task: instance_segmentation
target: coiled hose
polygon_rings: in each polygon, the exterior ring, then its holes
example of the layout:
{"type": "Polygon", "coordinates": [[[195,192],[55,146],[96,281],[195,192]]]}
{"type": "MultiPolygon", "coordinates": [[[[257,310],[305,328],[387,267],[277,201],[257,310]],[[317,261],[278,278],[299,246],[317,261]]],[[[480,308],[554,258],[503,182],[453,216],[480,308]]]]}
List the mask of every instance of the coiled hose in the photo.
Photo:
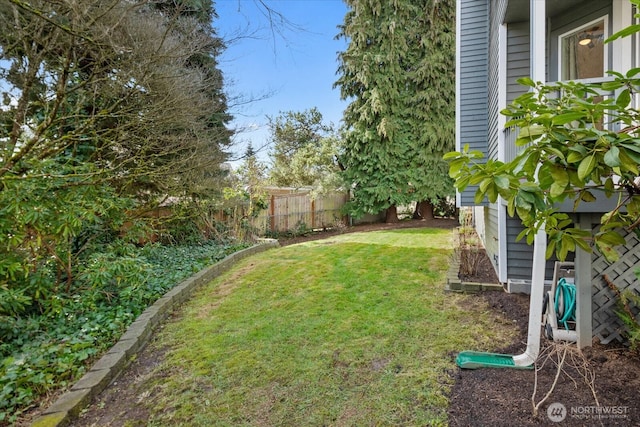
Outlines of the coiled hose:
{"type": "Polygon", "coordinates": [[[570,329],[568,325],[568,321],[575,321],[576,295],[576,289],[575,284],[569,283],[562,277],[558,282],[556,288],[554,302],[556,314],[558,320],[558,324],[562,324],[566,330],[570,329]]]}

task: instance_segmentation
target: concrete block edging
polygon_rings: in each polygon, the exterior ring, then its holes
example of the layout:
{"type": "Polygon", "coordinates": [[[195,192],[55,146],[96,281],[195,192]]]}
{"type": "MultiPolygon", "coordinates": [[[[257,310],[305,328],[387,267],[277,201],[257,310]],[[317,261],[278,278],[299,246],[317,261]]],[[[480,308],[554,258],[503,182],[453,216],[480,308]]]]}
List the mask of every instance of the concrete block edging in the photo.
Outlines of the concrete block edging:
{"type": "Polygon", "coordinates": [[[148,308],[134,321],[111,349],[106,352],[70,389],[61,396],[38,417],[32,422],[31,427],[61,427],[69,424],[71,420],[75,417],[124,370],[132,356],[143,349],[150,339],[156,327],[168,316],[172,309],[184,302],[199,288],[230,269],[234,264],[247,257],[280,246],[276,239],[261,239],[258,244],[229,255],[222,260],[204,269],[175,286],[148,308]]]}

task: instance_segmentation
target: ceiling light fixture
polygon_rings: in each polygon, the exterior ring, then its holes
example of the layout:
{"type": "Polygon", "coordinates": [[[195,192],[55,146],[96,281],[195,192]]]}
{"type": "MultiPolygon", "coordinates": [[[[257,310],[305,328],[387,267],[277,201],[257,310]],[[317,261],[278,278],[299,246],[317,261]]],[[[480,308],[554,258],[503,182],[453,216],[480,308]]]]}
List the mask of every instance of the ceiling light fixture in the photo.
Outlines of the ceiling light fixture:
{"type": "Polygon", "coordinates": [[[589,34],[585,33],[583,33],[579,35],[579,39],[578,44],[584,46],[586,46],[593,42],[589,34]]]}

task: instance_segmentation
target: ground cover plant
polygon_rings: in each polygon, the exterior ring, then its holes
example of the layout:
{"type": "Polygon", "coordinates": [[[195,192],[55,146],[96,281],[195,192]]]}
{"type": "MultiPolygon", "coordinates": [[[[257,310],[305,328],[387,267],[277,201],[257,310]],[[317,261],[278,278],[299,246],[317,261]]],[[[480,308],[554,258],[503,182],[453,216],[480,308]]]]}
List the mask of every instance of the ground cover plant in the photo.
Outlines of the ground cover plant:
{"type": "Polygon", "coordinates": [[[35,312],[24,316],[0,316],[0,355],[3,359],[0,365],[0,425],[13,423],[40,400],[60,389],[72,385],[85,371],[88,364],[115,342],[128,326],[144,309],[176,284],[203,268],[242,248],[247,245],[209,241],[204,243],[178,246],[149,245],[142,247],[126,244],[111,245],[102,252],[96,252],[90,256],[68,295],[62,292],[56,295],[56,306],[42,313],[35,312]]]}
{"type": "Polygon", "coordinates": [[[128,406],[127,410],[100,399],[75,425],[137,424],[156,425],[359,425],[374,423],[389,425],[447,425],[448,392],[453,379],[455,353],[464,348],[491,350],[510,341],[513,331],[482,304],[472,303],[466,296],[444,292],[442,285],[452,251],[452,230],[421,228],[344,234],[279,248],[248,258],[205,287],[171,321],[144,352],[153,354],[155,371],[145,374],[123,375],[122,382],[131,381],[127,386],[114,385],[111,390],[120,403],[128,406]],[[109,407],[107,418],[101,418],[100,408],[109,407]]]}

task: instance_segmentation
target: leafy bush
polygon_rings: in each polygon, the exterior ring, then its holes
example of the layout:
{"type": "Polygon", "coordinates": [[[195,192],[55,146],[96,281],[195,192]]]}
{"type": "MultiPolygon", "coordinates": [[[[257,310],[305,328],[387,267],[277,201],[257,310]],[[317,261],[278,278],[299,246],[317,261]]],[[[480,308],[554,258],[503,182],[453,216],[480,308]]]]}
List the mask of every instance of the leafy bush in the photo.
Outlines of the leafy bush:
{"type": "MultiPolygon", "coordinates": [[[[69,293],[59,292],[49,299],[49,309],[42,313],[33,312],[26,316],[11,316],[12,308],[0,313],[0,356],[4,360],[0,366],[0,423],[13,423],[26,411],[35,405],[39,397],[56,389],[69,386],[85,372],[86,368],[101,352],[110,347],[142,311],[179,282],[205,267],[246,246],[241,244],[207,242],[199,245],[177,246],[148,245],[142,248],[118,241],[104,247],[102,252],[95,252],[83,258],[83,268],[79,268],[69,293]]],[[[19,293],[0,288],[0,297],[11,295],[13,302],[5,305],[15,308],[24,297],[19,293]]]]}
{"type": "MultiPolygon", "coordinates": [[[[628,288],[622,291],[605,275],[602,276],[607,285],[613,292],[617,299],[618,310],[616,310],[616,314],[626,327],[625,333],[629,341],[630,346],[632,350],[640,350],[640,297],[635,290],[628,288]]],[[[634,273],[639,280],[640,278],[640,269],[636,269],[634,273]]]]}
{"type": "Polygon", "coordinates": [[[455,218],[457,214],[457,209],[455,201],[455,198],[440,198],[434,206],[434,214],[436,217],[451,218],[455,218]]]}
{"type": "Polygon", "coordinates": [[[282,231],[278,231],[266,230],[264,235],[268,238],[272,238],[276,239],[286,237],[291,237],[306,236],[314,231],[310,228],[309,228],[307,224],[301,220],[299,220],[294,227],[288,230],[282,231]]]}
{"type": "Polygon", "coordinates": [[[627,289],[620,294],[620,305],[622,305],[623,309],[616,312],[622,321],[624,322],[628,329],[627,334],[631,348],[634,350],[640,349],[640,318],[638,314],[634,314],[631,307],[635,307],[635,311],[637,313],[640,308],[640,295],[636,294],[633,290],[627,289]]]}
{"type": "Polygon", "coordinates": [[[74,282],[75,267],[82,256],[99,248],[107,242],[117,237],[117,233],[125,218],[126,212],[134,203],[131,199],[118,196],[108,183],[100,185],[83,185],[80,178],[72,178],[81,172],[90,173],[92,168],[73,168],[62,166],[57,161],[43,161],[38,164],[38,171],[47,179],[3,179],[0,184],[0,282],[3,298],[0,314],[27,315],[50,310],[55,296],[61,292],[69,293],[74,282]]]}
{"type": "Polygon", "coordinates": [[[543,227],[548,236],[547,259],[553,254],[563,261],[570,252],[580,249],[590,252],[593,246],[611,262],[617,261],[619,255],[615,247],[626,242],[619,230],[626,228],[640,234],[640,186],[637,182],[640,161],[639,128],[635,125],[640,119],[640,112],[631,105],[631,94],[640,91],[640,68],[633,68],[625,74],[609,71],[610,81],[594,83],[576,82],[561,82],[545,85],[527,78],[517,79],[520,84],[527,86],[530,90],[517,98],[502,113],[510,119],[504,126],[518,128],[515,145],[523,148],[513,160],[507,162],[491,159],[483,161],[484,154],[465,145],[461,152],[449,152],[443,157],[450,162],[450,174],[456,181],[456,188],[462,192],[469,186],[477,185],[474,201],[478,205],[485,199],[495,204],[499,196],[505,200],[509,216],[518,215],[525,227],[518,237],[531,245],[539,228],[543,227]],[[601,228],[595,233],[578,227],[566,213],[559,211],[558,204],[572,202],[574,212],[580,204],[596,202],[600,193],[616,203],[615,208],[600,217],[601,228]],[[598,124],[616,122],[624,128],[620,131],[598,124]],[[602,100],[603,93],[613,94],[602,100]]]}

